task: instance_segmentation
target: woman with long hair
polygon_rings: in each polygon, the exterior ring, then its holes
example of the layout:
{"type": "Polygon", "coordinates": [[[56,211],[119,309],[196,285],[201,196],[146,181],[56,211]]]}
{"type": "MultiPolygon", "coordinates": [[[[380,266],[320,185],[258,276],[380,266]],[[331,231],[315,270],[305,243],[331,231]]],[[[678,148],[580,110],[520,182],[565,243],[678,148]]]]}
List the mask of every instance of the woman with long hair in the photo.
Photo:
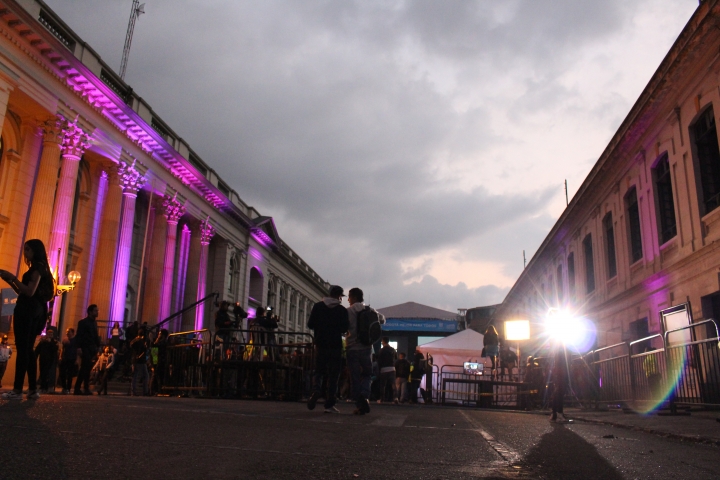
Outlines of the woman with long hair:
{"type": "Polygon", "coordinates": [[[499,352],[499,337],[498,333],[496,329],[493,325],[489,325],[484,333],[483,344],[485,355],[491,358],[492,366],[492,371],[495,371],[497,363],[497,359],[499,352]]]}
{"type": "Polygon", "coordinates": [[[48,308],[47,302],[54,292],[50,291],[53,287],[52,278],[46,251],[44,244],[39,239],[33,239],[25,242],[23,251],[25,263],[30,268],[23,275],[21,280],[11,273],[0,269],[0,277],[11,286],[18,296],[14,312],[13,325],[17,353],[15,378],[13,390],[2,395],[3,400],[21,399],[25,375],[28,377],[28,399],[33,400],[39,398],[36,385],[37,373],[36,359],[33,348],[37,336],[42,330],[47,320],[48,308]]]}

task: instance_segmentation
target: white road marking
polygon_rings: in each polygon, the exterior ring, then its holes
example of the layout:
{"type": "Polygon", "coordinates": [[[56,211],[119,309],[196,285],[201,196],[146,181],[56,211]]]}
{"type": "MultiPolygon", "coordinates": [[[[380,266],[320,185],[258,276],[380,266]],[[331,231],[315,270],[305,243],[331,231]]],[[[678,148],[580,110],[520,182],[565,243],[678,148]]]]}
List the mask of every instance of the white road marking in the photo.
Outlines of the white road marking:
{"type": "Polygon", "coordinates": [[[479,424],[466,412],[460,409],[459,412],[466,420],[469,424],[473,426],[473,430],[480,434],[497,453],[509,464],[518,462],[521,458],[521,456],[511,448],[496,439],[479,424]]]}

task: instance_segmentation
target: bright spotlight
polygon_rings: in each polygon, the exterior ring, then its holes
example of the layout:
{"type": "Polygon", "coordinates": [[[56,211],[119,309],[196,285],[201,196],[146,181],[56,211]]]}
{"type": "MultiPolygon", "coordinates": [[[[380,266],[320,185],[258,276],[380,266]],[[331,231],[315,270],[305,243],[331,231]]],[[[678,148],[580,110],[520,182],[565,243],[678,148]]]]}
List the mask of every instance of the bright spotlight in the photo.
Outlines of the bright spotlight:
{"type": "Polygon", "coordinates": [[[505,336],[506,340],[511,341],[515,341],[526,340],[530,338],[530,330],[529,321],[525,320],[514,320],[510,321],[505,321],[505,336]]]}
{"type": "Polygon", "coordinates": [[[576,317],[572,315],[567,311],[551,308],[548,312],[545,322],[545,328],[546,332],[549,337],[563,342],[567,347],[571,347],[580,352],[585,352],[590,350],[595,341],[596,333],[594,324],[584,317],[576,317]]]}

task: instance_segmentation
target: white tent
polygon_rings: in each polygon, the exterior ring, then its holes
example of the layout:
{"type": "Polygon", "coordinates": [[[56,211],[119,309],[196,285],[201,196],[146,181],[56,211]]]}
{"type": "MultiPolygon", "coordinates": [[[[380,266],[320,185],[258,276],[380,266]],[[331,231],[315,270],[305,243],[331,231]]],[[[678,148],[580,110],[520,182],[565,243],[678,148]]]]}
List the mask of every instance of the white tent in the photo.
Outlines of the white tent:
{"type": "Polygon", "coordinates": [[[465,361],[484,363],[481,357],[483,346],[483,335],[471,329],[467,329],[450,336],[419,346],[415,349],[426,355],[429,354],[433,357],[433,364],[438,366],[438,370],[444,365],[455,365],[462,366],[465,361]]]}

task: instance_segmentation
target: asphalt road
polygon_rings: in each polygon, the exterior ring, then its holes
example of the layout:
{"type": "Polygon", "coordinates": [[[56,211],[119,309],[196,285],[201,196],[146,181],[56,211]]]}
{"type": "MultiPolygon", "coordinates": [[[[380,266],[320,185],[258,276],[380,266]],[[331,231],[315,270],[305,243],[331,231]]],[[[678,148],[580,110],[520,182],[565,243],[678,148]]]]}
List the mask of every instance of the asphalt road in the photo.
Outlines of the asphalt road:
{"type": "Polygon", "coordinates": [[[37,401],[0,402],[0,478],[141,478],[386,479],[545,478],[550,479],[701,479],[719,478],[720,458],[718,447],[682,442],[634,431],[582,423],[552,424],[543,415],[424,406],[373,405],[370,415],[353,417],[351,404],[339,404],[341,414],[323,414],[321,404],[312,412],[302,403],[164,398],[47,396],[37,401]]]}

